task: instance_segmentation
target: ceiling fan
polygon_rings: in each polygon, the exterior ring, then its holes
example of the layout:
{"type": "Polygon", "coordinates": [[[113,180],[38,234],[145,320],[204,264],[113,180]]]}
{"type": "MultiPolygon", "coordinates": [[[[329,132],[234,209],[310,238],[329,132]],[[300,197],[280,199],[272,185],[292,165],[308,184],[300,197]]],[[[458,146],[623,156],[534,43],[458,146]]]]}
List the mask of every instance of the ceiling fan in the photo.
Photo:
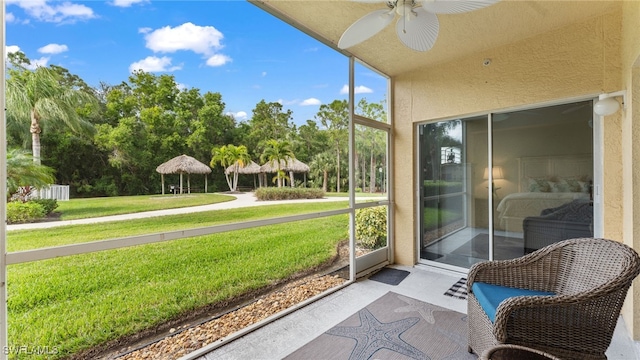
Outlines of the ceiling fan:
{"type": "Polygon", "coordinates": [[[400,17],[396,24],[396,32],[399,39],[408,47],[417,51],[427,51],[432,48],[438,35],[439,27],[439,22],[436,14],[456,14],[480,9],[492,5],[500,0],[374,0],[352,0],[355,1],[369,3],[386,3],[388,8],[374,11],[359,19],[346,29],[339,40],[338,47],[344,49],[354,46],[368,39],[382,30],[393,21],[397,13],[400,17]]]}

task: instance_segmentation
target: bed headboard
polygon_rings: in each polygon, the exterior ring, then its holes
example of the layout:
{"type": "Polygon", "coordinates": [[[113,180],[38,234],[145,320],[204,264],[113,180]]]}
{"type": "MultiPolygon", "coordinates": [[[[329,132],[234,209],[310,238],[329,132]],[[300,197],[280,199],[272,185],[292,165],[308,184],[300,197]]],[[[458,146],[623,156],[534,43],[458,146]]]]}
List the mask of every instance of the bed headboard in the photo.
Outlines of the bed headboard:
{"type": "Polygon", "coordinates": [[[540,156],[534,157],[524,157],[518,158],[519,168],[519,178],[518,180],[519,192],[527,192],[529,178],[533,178],[556,177],[560,178],[583,177],[593,178],[593,154],[582,154],[580,155],[540,156]]]}

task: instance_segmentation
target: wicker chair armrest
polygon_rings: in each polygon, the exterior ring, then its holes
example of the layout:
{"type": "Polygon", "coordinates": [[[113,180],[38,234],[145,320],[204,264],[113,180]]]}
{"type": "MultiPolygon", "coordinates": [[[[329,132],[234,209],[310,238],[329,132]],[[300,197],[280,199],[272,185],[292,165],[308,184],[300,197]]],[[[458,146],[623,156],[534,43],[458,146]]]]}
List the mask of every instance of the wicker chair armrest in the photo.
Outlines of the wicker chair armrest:
{"type": "Polygon", "coordinates": [[[474,264],[469,270],[467,278],[467,290],[472,292],[471,288],[474,282],[482,282],[496,285],[545,291],[555,291],[554,282],[549,279],[557,274],[550,271],[548,267],[541,264],[549,259],[549,255],[555,249],[548,247],[515,259],[492,261],[485,261],[474,264]]]}
{"type": "MultiPolygon", "coordinates": [[[[612,334],[613,332],[626,290],[614,289],[608,292],[601,289],[592,293],[585,292],[572,295],[526,296],[511,297],[500,303],[497,310],[493,330],[494,335],[499,342],[506,342],[513,334],[509,334],[510,330],[522,328],[525,323],[528,336],[536,336],[532,334],[540,334],[547,337],[548,328],[554,327],[552,334],[568,334],[572,337],[576,331],[576,323],[581,323],[580,327],[583,331],[585,318],[596,333],[607,332],[607,326],[612,334]],[[608,299],[608,303],[614,306],[602,306],[603,299],[608,299]],[[610,303],[620,302],[616,305],[610,303]],[[594,319],[601,319],[595,322],[594,319]]],[[[545,341],[532,338],[531,342],[540,341],[545,341]]],[[[574,335],[580,337],[579,333],[574,335]]]]}

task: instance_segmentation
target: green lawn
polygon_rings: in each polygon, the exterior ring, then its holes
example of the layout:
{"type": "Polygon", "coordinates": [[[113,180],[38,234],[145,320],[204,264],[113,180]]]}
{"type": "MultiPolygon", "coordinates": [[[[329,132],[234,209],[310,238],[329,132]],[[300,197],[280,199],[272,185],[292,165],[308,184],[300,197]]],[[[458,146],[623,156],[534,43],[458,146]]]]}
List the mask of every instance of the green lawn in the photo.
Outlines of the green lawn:
{"type": "Polygon", "coordinates": [[[68,220],[114,215],[156,210],[194,206],[211,204],[229,201],[235,199],[233,196],[218,194],[209,194],[200,193],[196,194],[170,195],[152,195],[111,197],[76,199],[72,199],[68,201],[58,201],[58,207],[55,211],[61,213],[61,220],[68,220]]]}
{"type": "MultiPolygon", "coordinates": [[[[9,266],[8,274],[9,345],[14,346],[25,344],[54,347],[59,353],[52,358],[60,358],[76,352],[164,322],[179,315],[267,285],[324,262],[335,254],[336,244],[347,236],[347,215],[330,217],[133,247],[9,266]]],[[[12,251],[203,226],[343,208],[343,201],[334,203],[275,205],[88,225],[67,226],[42,230],[9,231],[8,248],[12,251]]]]}

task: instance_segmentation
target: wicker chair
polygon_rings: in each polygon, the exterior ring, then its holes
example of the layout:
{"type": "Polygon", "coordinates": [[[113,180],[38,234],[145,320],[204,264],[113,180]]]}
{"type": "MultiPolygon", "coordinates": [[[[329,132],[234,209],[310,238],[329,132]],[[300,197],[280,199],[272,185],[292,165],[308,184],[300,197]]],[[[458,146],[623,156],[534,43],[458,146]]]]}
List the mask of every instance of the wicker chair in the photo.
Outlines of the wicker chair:
{"type": "Polygon", "coordinates": [[[519,258],[511,260],[480,262],[471,267],[467,280],[468,298],[469,351],[480,354],[499,344],[514,344],[539,350],[562,359],[606,359],[605,352],[610,344],[623,302],[633,279],[640,273],[640,258],[634,250],[623,244],[605,239],[582,238],[561,241],[519,258]],[[492,284],[508,288],[527,289],[531,291],[551,292],[555,295],[541,295],[508,297],[500,302],[493,323],[474,294],[474,283],[492,284]]]}
{"type": "Polygon", "coordinates": [[[502,345],[498,345],[485,351],[479,358],[481,360],[563,360],[545,352],[517,345],[508,345],[504,344],[502,345]]]}

